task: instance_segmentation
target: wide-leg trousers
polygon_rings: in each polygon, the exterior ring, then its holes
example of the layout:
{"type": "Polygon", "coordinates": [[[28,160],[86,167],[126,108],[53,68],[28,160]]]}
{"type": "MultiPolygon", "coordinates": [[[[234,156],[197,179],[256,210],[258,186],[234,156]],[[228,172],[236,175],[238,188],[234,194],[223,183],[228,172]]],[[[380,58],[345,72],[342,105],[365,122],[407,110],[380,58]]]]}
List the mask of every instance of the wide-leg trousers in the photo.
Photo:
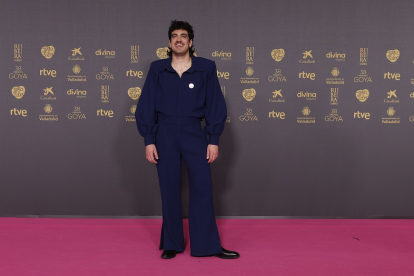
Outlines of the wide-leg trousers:
{"type": "Polygon", "coordinates": [[[158,154],[157,167],[161,194],[163,219],[159,249],[168,250],[184,251],[184,238],[181,197],[182,171],[181,165],[183,160],[188,172],[189,184],[189,227],[191,255],[196,256],[212,255],[222,251],[215,216],[210,165],[206,156],[208,143],[207,137],[203,131],[200,119],[193,118],[166,117],[159,113],[158,118],[158,128],[155,143],[158,154]]]}

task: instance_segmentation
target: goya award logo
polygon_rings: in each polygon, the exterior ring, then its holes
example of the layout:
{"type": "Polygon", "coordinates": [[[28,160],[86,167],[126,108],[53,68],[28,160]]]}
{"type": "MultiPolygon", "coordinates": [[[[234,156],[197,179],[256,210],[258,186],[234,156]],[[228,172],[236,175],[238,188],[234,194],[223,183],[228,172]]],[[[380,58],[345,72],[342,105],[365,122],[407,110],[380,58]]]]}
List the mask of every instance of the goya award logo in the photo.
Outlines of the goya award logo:
{"type": "Polygon", "coordinates": [[[258,117],[255,115],[254,114],[252,108],[246,108],[246,112],[243,114],[239,116],[239,120],[242,121],[258,121],[258,117]]]}
{"type": "Polygon", "coordinates": [[[327,84],[344,84],[344,79],[338,77],[340,73],[339,69],[336,67],[334,67],[331,71],[331,76],[332,74],[333,78],[327,78],[326,81],[327,84]]]}
{"type": "Polygon", "coordinates": [[[100,73],[96,74],[96,79],[99,80],[114,80],[114,76],[110,73],[108,67],[102,67],[102,71],[100,73]]]}
{"type": "Polygon", "coordinates": [[[55,94],[54,93],[52,89],[54,88],[52,87],[46,87],[46,88],[42,90],[44,91],[41,97],[39,98],[42,100],[56,100],[55,94]]]}
{"type": "Polygon", "coordinates": [[[254,78],[252,77],[254,73],[254,72],[253,68],[249,66],[245,71],[245,72],[248,77],[246,77],[240,78],[241,83],[250,84],[255,83],[259,83],[259,78],[254,78]]]}
{"type": "Polygon", "coordinates": [[[397,49],[393,49],[395,50],[389,50],[386,52],[386,56],[387,58],[390,62],[394,63],[399,59],[400,55],[400,51],[397,49]]]}
{"type": "Polygon", "coordinates": [[[17,99],[22,99],[25,94],[25,87],[23,86],[16,86],[14,87],[13,87],[11,91],[13,96],[17,99]]]}
{"type": "Polygon", "coordinates": [[[81,51],[81,47],[77,48],[75,48],[71,50],[72,54],[71,55],[68,59],[69,60],[74,60],[79,61],[84,60],[84,58],[81,51]]]}
{"type": "Polygon", "coordinates": [[[339,122],[343,121],[343,120],[342,116],[339,115],[337,109],[331,109],[331,113],[328,115],[324,117],[325,121],[330,122],[339,122]]]}
{"type": "Polygon", "coordinates": [[[46,114],[44,115],[39,115],[39,120],[42,121],[58,121],[58,115],[52,115],[53,108],[52,108],[51,104],[46,104],[43,109],[46,114]]]}
{"type": "Polygon", "coordinates": [[[339,88],[331,88],[331,94],[330,101],[330,105],[338,105],[339,95],[339,88]]]}
{"type": "Polygon", "coordinates": [[[255,98],[256,94],[256,90],[253,88],[249,88],[251,89],[244,89],[242,93],[243,97],[246,101],[250,102],[255,98]]]}
{"type": "Polygon", "coordinates": [[[254,47],[246,47],[246,64],[254,64],[254,47]]]}
{"type": "Polygon", "coordinates": [[[282,89],[278,90],[276,90],[272,92],[272,96],[269,100],[269,102],[285,102],[285,98],[284,100],[282,93],[282,89]]]}
{"type": "Polygon", "coordinates": [[[297,117],[297,123],[304,123],[306,124],[311,123],[315,123],[316,121],[315,117],[309,117],[309,116],[311,113],[311,111],[309,107],[305,106],[302,110],[302,114],[306,117],[301,116],[297,117]]]}
{"type": "Polygon", "coordinates": [[[128,96],[133,100],[138,100],[141,95],[142,90],[141,89],[140,87],[132,87],[128,89],[128,96]]]}
{"type": "Polygon", "coordinates": [[[356,94],[356,98],[361,102],[365,102],[369,97],[370,94],[368,89],[363,89],[361,90],[357,90],[356,94]]]}
{"type": "Polygon", "coordinates": [[[9,79],[26,79],[28,78],[26,74],[22,71],[21,66],[15,66],[15,70],[11,73],[9,75],[9,79]]]}
{"type": "Polygon", "coordinates": [[[82,75],[79,75],[82,70],[80,66],[77,64],[75,64],[72,68],[72,72],[76,75],[68,75],[67,80],[70,81],[76,81],[74,82],[82,81],[86,81],[86,76],[82,75]]]}
{"type": "Polygon", "coordinates": [[[400,122],[400,118],[394,117],[396,112],[394,108],[395,107],[389,107],[386,112],[386,115],[387,113],[388,117],[382,118],[382,123],[385,124],[399,124],[400,122]]]}
{"type": "Polygon", "coordinates": [[[274,49],[271,51],[271,55],[273,59],[277,62],[279,62],[284,58],[285,54],[285,53],[284,49],[274,49]]]}
{"type": "Polygon", "coordinates": [[[54,46],[45,46],[41,48],[41,54],[47,59],[51,59],[55,53],[55,50],[54,46]]]}
{"type": "Polygon", "coordinates": [[[396,93],[396,90],[390,90],[387,94],[386,98],[384,99],[384,103],[399,103],[399,100],[396,93]]]}
{"type": "Polygon", "coordinates": [[[136,105],[132,105],[129,110],[130,114],[129,115],[125,115],[125,121],[130,122],[134,122],[136,121],[135,114],[134,116],[137,107],[136,105]]]}
{"type": "Polygon", "coordinates": [[[17,62],[21,62],[22,60],[22,44],[14,44],[14,61],[17,62]]]}
{"type": "Polygon", "coordinates": [[[67,115],[67,118],[71,120],[82,120],[86,119],[86,115],[83,113],[81,111],[79,106],[75,106],[73,111],[67,115]]]}
{"type": "Polygon", "coordinates": [[[139,61],[139,45],[131,45],[131,63],[138,63],[139,61]]]}
{"type": "Polygon", "coordinates": [[[360,48],[360,65],[367,65],[368,57],[368,48],[360,48]]]}
{"type": "Polygon", "coordinates": [[[166,59],[170,56],[168,56],[169,49],[168,47],[164,47],[162,48],[158,48],[156,51],[156,55],[157,55],[159,59],[166,59]]]}
{"type": "Polygon", "coordinates": [[[299,60],[299,63],[315,63],[315,60],[313,59],[312,50],[308,50],[310,51],[306,51],[302,53],[302,59],[299,60]]]}
{"type": "Polygon", "coordinates": [[[366,70],[360,70],[360,74],[356,77],[354,77],[354,82],[372,82],[372,81],[371,77],[368,76],[366,70]]]}
{"type": "Polygon", "coordinates": [[[287,79],[286,78],[282,73],[281,69],[275,69],[275,73],[271,76],[268,77],[268,81],[271,82],[287,82],[287,79]]]}

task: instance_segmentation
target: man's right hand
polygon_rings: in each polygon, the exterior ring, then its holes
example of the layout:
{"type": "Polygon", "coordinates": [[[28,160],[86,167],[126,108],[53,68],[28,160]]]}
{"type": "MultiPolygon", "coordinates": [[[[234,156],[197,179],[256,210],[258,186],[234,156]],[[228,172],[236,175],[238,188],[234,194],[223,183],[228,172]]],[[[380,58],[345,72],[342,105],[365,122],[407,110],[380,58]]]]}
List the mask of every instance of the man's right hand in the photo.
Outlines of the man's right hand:
{"type": "Polygon", "coordinates": [[[146,146],[146,157],[148,161],[152,163],[157,164],[156,159],[158,160],[158,154],[156,148],[154,144],[151,144],[146,146]],[[155,159],[154,158],[155,155],[155,159]]]}

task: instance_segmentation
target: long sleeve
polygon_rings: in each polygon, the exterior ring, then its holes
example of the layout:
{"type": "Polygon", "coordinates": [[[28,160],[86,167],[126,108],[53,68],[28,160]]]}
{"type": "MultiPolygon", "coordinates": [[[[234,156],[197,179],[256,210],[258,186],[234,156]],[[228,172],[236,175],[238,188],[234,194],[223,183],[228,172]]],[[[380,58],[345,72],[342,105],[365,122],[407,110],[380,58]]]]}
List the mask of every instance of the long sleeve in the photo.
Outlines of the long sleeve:
{"type": "Polygon", "coordinates": [[[218,145],[219,143],[219,137],[222,133],[224,129],[225,124],[227,117],[227,109],[224,97],[221,90],[217,75],[217,71],[215,63],[214,64],[212,70],[208,75],[206,96],[205,105],[205,114],[206,124],[204,128],[205,133],[209,136],[209,144],[218,145]]]}
{"type": "Polygon", "coordinates": [[[152,63],[144,84],[141,95],[138,102],[135,114],[136,121],[139,133],[144,139],[145,146],[151,144],[155,144],[155,137],[158,129],[156,113],[156,75],[152,63]]]}

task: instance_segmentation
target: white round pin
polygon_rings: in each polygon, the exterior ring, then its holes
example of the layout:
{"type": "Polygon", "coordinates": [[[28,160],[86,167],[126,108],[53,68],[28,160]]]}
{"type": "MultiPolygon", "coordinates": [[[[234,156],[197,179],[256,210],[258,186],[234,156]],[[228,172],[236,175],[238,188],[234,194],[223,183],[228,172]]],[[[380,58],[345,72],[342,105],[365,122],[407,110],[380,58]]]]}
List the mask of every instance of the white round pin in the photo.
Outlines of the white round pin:
{"type": "Polygon", "coordinates": [[[194,88],[194,84],[192,83],[190,83],[189,86],[190,89],[194,88]]]}

